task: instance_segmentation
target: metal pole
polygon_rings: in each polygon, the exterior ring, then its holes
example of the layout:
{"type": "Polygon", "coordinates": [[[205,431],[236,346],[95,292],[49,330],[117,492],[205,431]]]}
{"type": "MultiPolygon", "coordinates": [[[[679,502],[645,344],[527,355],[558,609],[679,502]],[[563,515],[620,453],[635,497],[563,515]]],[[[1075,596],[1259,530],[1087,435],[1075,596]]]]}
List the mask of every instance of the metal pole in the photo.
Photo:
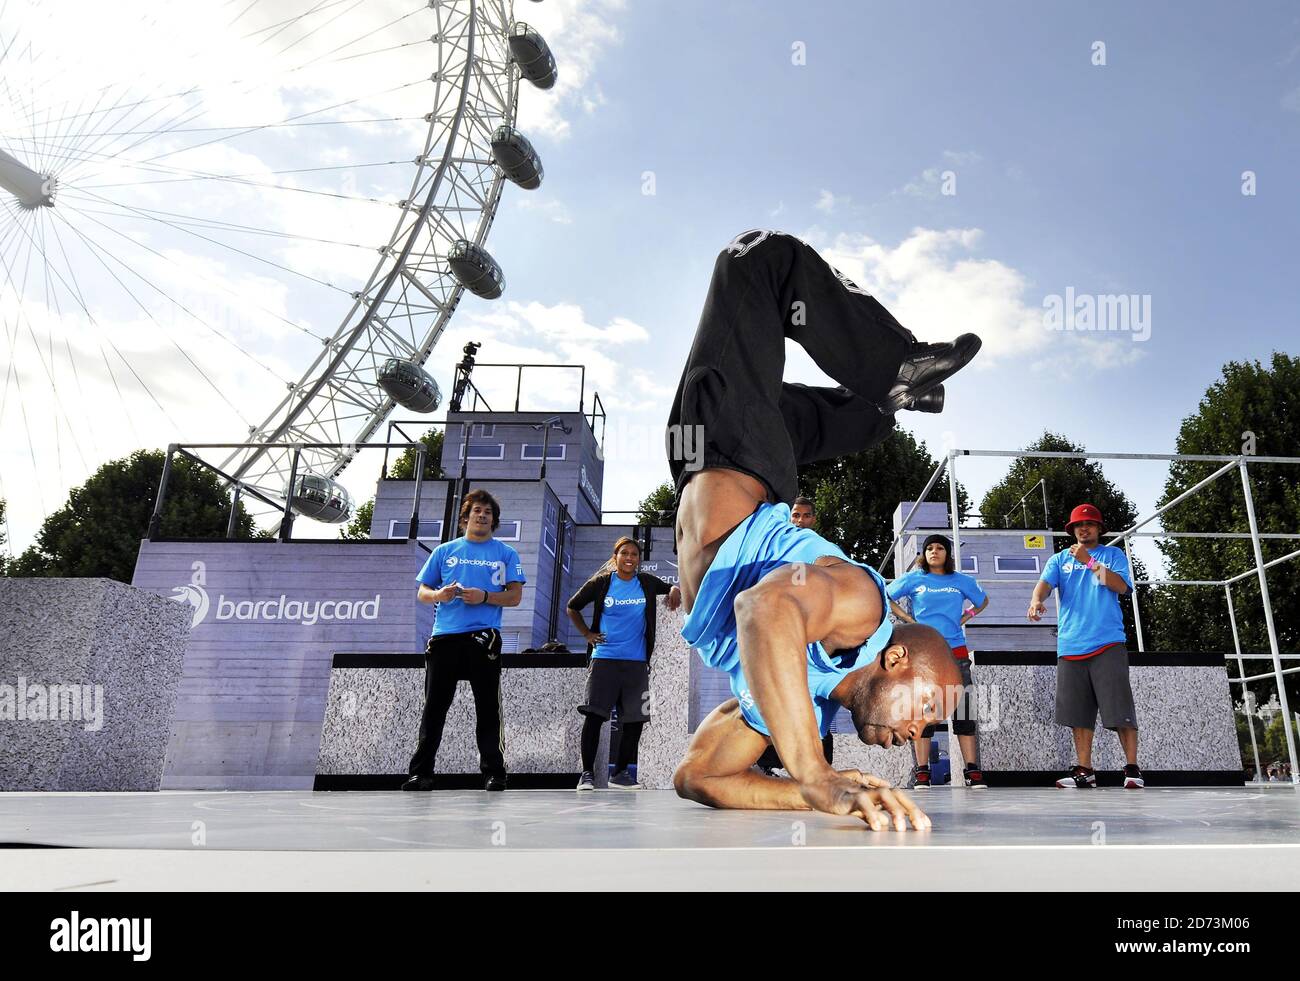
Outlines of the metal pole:
{"type": "Polygon", "coordinates": [[[958,508],[959,504],[955,466],[956,450],[951,450],[948,455],[947,468],[950,487],[950,520],[952,533],[953,553],[956,572],[962,572],[960,535],[958,525],[959,521],[958,508]]]}
{"type": "MultiPolygon", "coordinates": [[[[1144,653],[1145,650],[1136,581],[1132,591],[1132,604],[1135,622],[1135,628],[1139,653],[1144,653]]],[[[1130,577],[1136,579],[1129,540],[1126,535],[1123,540],[1124,547],[1130,570],[1130,577]]]]}
{"type": "Polygon", "coordinates": [[[1040,484],[1042,491],[1044,514],[1044,528],[1050,528],[1050,521],[1047,496],[1046,493],[1046,485],[1045,478],[1040,478],[1040,484]]]}
{"type": "Polygon", "coordinates": [[[546,473],[546,468],[549,446],[549,434],[551,430],[550,422],[543,424],[543,448],[542,459],[539,476],[539,479],[545,479],[546,473]]]}
{"type": "Polygon", "coordinates": [[[927,498],[940,476],[947,469],[948,462],[945,458],[938,464],[917,500],[912,505],[902,523],[902,528],[877,568],[877,572],[883,572],[885,565],[902,538],[906,533],[911,520],[922,502],[927,498]]]}
{"type": "Polygon", "coordinates": [[[151,516],[147,536],[149,541],[156,541],[160,535],[162,515],[167,488],[171,477],[173,456],[177,449],[177,444],[169,444],[167,449],[154,510],[151,516]]]}
{"type": "Polygon", "coordinates": [[[232,495],[231,511],[226,534],[227,539],[234,539],[237,531],[237,519],[241,495],[242,484],[235,483],[232,495]]]}
{"type": "Polygon", "coordinates": [[[416,467],[413,504],[408,533],[408,541],[418,539],[419,515],[427,448],[423,441],[419,441],[416,446],[416,467]]]}
{"type": "Polygon", "coordinates": [[[520,408],[520,402],[522,383],[522,365],[518,366],[517,379],[517,383],[515,407],[515,411],[518,412],[520,408]]]}
{"type": "Polygon", "coordinates": [[[1284,681],[1279,648],[1264,564],[1247,463],[1243,456],[1238,463],[1241,476],[1261,592],[1261,597],[1277,684],[1279,700],[1284,721],[1283,728],[1285,732],[1293,785],[1300,782],[1300,766],[1297,761],[1295,735],[1291,725],[1291,715],[1284,681]]]}
{"type": "Polygon", "coordinates": [[[1262,773],[1253,721],[1252,705],[1253,697],[1245,683],[1244,663],[1240,656],[1242,654],[1230,585],[1225,583],[1225,593],[1227,601],[1235,652],[1238,656],[1237,661],[1239,672],[1239,677],[1243,682],[1242,687],[1243,703],[1248,722],[1251,739],[1252,751],[1255,767],[1256,782],[1261,779],[1262,773]]]}
{"type": "Polygon", "coordinates": [[[291,540],[292,525],[294,517],[292,507],[292,499],[294,495],[301,450],[301,446],[296,446],[293,451],[291,462],[291,467],[280,531],[279,540],[284,543],[291,540]]]}

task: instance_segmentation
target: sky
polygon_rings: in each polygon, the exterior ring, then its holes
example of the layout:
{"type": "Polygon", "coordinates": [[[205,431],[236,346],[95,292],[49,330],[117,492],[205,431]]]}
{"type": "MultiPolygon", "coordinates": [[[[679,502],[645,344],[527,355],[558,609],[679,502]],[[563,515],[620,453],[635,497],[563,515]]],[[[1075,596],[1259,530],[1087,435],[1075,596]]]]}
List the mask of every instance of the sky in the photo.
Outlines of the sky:
{"type": "MultiPolygon", "coordinates": [[[[949,383],[944,414],[899,418],[936,456],[948,448],[1019,449],[1047,428],[1099,452],[1172,453],[1179,426],[1226,363],[1297,350],[1300,106],[1300,11],[1291,3],[955,3],[518,0],[514,15],[536,26],[555,50],[560,82],[549,92],[521,84],[519,124],[540,152],[547,176],[538,191],[507,186],[487,245],[507,274],[507,292],[495,302],[466,297],[427,366],[446,392],[463,343],[482,342],[481,361],[583,363],[608,412],[604,500],[610,510],[630,509],[668,474],[660,437],[717,252],[742,230],[773,227],[806,239],[926,341],[975,330],[986,342],[978,360],[949,383]],[[1138,320],[1104,319],[1111,330],[1054,329],[1047,319],[1057,299],[1130,295],[1138,320]]],[[[42,519],[95,464],[136,446],[199,438],[236,440],[266,414],[338,322],[342,295],[374,265],[365,245],[391,227],[403,177],[399,165],[262,178],[343,196],[192,183],[96,190],[99,195],[152,194],[156,209],[347,243],[260,241],[254,251],[295,271],[135,226],[126,233],[171,261],[121,243],[119,253],[154,282],[180,284],[180,270],[204,275],[183,294],[225,338],[164,304],[150,320],[98,267],[84,271],[89,318],[49,303],[37,277],[3,287],[5,403],[0,411],[0,490],[10,502],[10,547],[25,547],[42,519]],[[169,413],[155,412],[122,365],[135,364],[169,413]],[[115,336],[125,361],[96,349],[115,336]],[[203,364],[213,383],[200,380],[186,356],[203,364]]],[[[107,32],[141,46],[133,61],[213,94],[202,107],[207,125],[253,125],[367,94],[423,72],[418,5],[375,1],[362,20],[337,22],[352,39],[405,13],[387,35],[409,43],[386,57],[332,65],[324,80],[230,85],[233,64],[283,71],[301,53],[331,49],[325,30],[270,60],[251,50],[227,4],[188,5],[185,23],[144,7],[150,30],[82,4],[76,31],[3,14],[0,37],[64,46],[55,76],[74,101],[107,32]]],[[[411,120],[251,133],[180,154],[186,168],[233,175],[408,159],[419,138],[419,87],[349,107],[411,120]]],[[[1162,493],[1165,463],[1106,463],[1105,472],[1146,512],[1162,493]]],[[[1005,472],[1006,461],[962,459],[957,474],[976,499],[1005,472]]],[[[787,379],[826,383],[804,352],[790,346],[787,379]]],[[[151,80],[138,89],[184,104],[186,88],[151,80]]],[[[348,470],[354,497],[370,497],[366,465],[348,470]]],[[[281,2],[267,8],[297,13],[313,4],[281,2]]]]}

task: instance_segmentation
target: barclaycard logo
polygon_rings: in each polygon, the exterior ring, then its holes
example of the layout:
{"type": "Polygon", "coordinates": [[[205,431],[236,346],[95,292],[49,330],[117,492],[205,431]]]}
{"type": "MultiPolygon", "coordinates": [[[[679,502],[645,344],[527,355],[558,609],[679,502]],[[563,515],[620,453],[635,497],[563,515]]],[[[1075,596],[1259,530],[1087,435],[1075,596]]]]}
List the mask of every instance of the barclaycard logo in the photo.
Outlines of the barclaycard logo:
{"type": "Polygon", "coordinates": [[[616,599],[615,597],[606,595],[604,602],[604,607],[609,608],[615,606],[642,605],[645,603],[644,597],[639,598],[621,599],[616,599]]]}
{"type": "Polygon", "coordinates": [[[192,616],[191,629],[197,627],[207,615],[210,605],[209,597],[204,587],[193,584],[175,587],[170,598],[174,601],[190,605],[192,609],[192,616]]]}
{"type": "MultiPolygon", "coordinates": [[[[290,599],[284,594],[265,600],[233,600],[220,593],[216,602],[215,621],[286,621],[308,626],[324,621],[378,620],[381,594],[376,593],[373,598],[334,600],[310,600],[290,599]]],[[[197,628],[207,617],[213,606],[206,588],[206,563],[193,562],[191,583],[173,588],[170,600],[191,606],[193,611],[191,629],[197,628]]]]}

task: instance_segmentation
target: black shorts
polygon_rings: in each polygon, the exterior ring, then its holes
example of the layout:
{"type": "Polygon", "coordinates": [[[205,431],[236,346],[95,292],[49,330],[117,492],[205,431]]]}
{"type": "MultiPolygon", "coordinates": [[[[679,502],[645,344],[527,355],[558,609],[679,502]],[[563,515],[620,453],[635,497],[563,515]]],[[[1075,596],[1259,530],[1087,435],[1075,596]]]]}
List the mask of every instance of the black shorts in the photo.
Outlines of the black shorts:
{"type": "Polygon", "coordinates": [[[1107,729],[1137,728],[1136,713],[1129,675],[1128,651],[1123,643],[1115,643],[1091,657],[1081,660],[1058,659],[1055,722],[1073,728],[1095,729],[1099,708],[1103,727],[1107,729]]]}
{"type": "Polygon", "coordinates": [[[589,665],[585,703],[577,708],[581,714],[610,719],[612,708],[617,705],[620,722],[649,722],[649,671],[647,662],[593,657],[589,665]]]}
{"type": "MultiPolygon", "coordinates": [[[[949,722],[949,730],[956,735],[969,735],[973,736],[977,734],[977,724],[971,697],[972,677],[971,663],[969,658],[955,658],[961,674],[963,689],[959,702],[949,722]]],[[[931,738],[936,730],[937,725],[929,725],[923,730],[922,738],[931,738]]]]}

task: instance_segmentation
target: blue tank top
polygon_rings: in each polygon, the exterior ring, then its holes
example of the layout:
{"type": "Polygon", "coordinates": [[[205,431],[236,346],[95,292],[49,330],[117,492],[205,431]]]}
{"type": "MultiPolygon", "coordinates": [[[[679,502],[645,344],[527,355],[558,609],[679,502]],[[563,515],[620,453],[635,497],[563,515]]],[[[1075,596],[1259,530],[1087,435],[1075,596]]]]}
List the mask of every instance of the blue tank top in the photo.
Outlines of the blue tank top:
{"type": "Polygon", "coordinates": [[[780,565],[811,563],[821,556],[832,556],[865,568],[881,593],[882,623],[852,656],[835,658],[818,641],[807,646],[809,692],[821,734],[827,734],[838,706],[829,695],[846,675],[874,661],[892,635],[893,626],[885,612],[888,608],[884,579],[872,568],[848,558],[840,548],[812,530],[791,525],[788,505],[763,503],[728,535],[705,573],[681,634],[694,647],[707,666],[726,671],[746,721],[759,732],[770,735],[742,672],[736,634],[734,598],[780,565]]]}

